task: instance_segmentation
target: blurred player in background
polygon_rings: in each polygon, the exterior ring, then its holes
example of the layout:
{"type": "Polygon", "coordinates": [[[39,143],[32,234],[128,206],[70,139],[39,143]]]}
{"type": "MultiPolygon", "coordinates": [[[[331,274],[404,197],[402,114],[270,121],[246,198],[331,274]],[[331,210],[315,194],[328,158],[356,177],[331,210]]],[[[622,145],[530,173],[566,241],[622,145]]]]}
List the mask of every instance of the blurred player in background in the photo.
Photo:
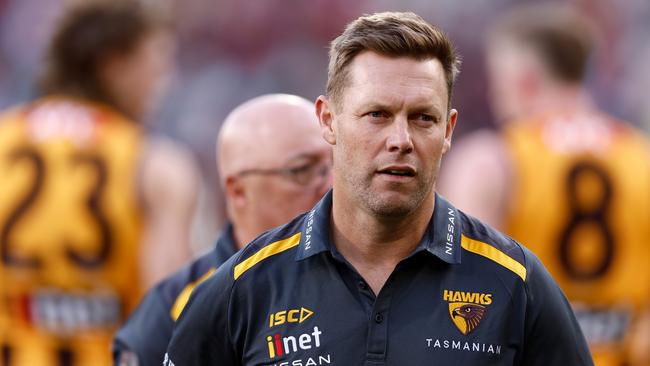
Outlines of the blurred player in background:
{"type": "Polygon", "coordinates": [[[312,103],[300,97],[282,94],[275,94],[255,98],[236,108],[227,118],[220,132],[217,154],[218,165],[226,198],[228,214],[232,222],[221,235],[212,251],[201,257],[151,290],[138,308],[116,335],[114,346],[116,365],[157,366],[161,364],[176,320],[188,300],[193,289],[240,248],[263,232],[287,221],[312,207],[331,186],[330,168],[331,164],[331,149],[322,138],[312,103]]]}
{"type": "Polygon", "coordinates": [[[137,3],[129,1],[83,2],[65,14],[55,33],[51,46],[42,85],[45,97],[5,112],[0,117],[0,364],[5,366],[106,365],[111,364],[110,341],[113,333],[145,289],[183,264],[189,258],[188,235],[198,177],[191,156],[171,142],[145,137],[143,126],[138,124],[152,107],[165,75],[170,71],[173,43],[166,22],[137,3]]]}
{"type": "Polygon", "coordinates": [[[517,240],[528,244],[549,269],[574,305],[578,319],[589,342],[597,365],[621,365],[625,363],[633,327],[640,313],[650,303],[650,242],[650,160],[647,139],[630,125],[598,111],[590,100],[582,83],[595,39],[589,24],[570,8],[555,5],[523,7],[507,15],[492,31],[487,46],[488,71],[493,110],[498,119],[505,122],[500,133],[478,132],[457,144],[447,163],[440,190],[465,210],[503,230],[517,240]]]}

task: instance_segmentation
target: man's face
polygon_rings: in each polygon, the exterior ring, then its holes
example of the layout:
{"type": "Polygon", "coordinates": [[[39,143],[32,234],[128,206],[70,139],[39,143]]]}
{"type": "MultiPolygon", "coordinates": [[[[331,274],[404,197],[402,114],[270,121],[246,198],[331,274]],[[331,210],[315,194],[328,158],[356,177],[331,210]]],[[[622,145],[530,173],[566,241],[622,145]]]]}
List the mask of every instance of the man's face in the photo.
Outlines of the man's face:
{"type": "Polygon", "coordinates": [[[486,67],[488,81],[490,102],[492,111],[498,123],[507,123],[525,117],[529,112],[530,101],[536,97],[535,88],[537,81],[535,77],[534,66],[536,62],[532,53],[525,50],[512,40],[500,39],[491,42],[487,50],[486,67]]]}
{"type": "Polygon", "coordinates": [[[283,122],[278,123],[279,130],[272,142],[265,143],[263,151],[257,151],[265,157],[258,157],[260,170],[273,173],[252,174],[243,180],[247,187],[250,216],[255,218],[255,226],[259,227],[260,232],[285,223],[299,214],[310,210],[320,199],[331,186],[331,147],[325,143],[320,136],[316,120],[313,125],[307,124],[315,118],[311,114],[298,123],[287,123],[284,129],[280,126],[283,122]]]}
{"type": "Polygon", "coordinates": [[[150,112],[165,91],[174,67],[173,63],[174,41],[168,32],[160,30],[146,34],[129,53],[122,55],[113,55],[108,62],[108,72],[104,76],[111,95],[131,116],[137,119],[142,119],[150,112]]]}
{"type": "Polygon", "coordinates": [[[444,71],[438,59],[420,61],[410,58],[390,58],[371,52],[363,52],[354,58],[349,67],[349,79],[342,95],[340,104],[335,107],[322,99],[317,106],[325,139],[333,145],[334,167],[334,192],[342,192],[346,199],[377,216],[388,217],[399,217],[413,212],[432,194],[439,169],[442,155],[449,149],[457,114],[455,110],[448,111],[448,98],[444,71]]]}

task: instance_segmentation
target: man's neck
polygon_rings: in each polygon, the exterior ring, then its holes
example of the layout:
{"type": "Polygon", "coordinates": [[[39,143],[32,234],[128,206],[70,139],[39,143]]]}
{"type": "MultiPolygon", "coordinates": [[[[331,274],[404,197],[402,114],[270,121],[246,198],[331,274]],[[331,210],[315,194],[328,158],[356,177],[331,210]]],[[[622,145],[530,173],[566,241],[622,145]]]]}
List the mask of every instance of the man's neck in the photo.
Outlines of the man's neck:
{"type": "Polygon", "coordinates": [[[337,249],[368,283],[377,295],[398,263],[403,259],[413,253],[424,234],[428,226],[433,212],[435,199],[433,195],[424,202],[413,212],[402,217],[378,217],[358,207],[351,208],[343,202],[351,202],[342,198],[338,199],[335,192],[333,197],[332,216],[332,236],[337,249]]]}
{"type": "Polygon", "coordinates": [[[247,230],[244,224],[238,225],[233,225],[233,240],[238,250],[241,249],[258,236],[252,230],[247,230]]]}

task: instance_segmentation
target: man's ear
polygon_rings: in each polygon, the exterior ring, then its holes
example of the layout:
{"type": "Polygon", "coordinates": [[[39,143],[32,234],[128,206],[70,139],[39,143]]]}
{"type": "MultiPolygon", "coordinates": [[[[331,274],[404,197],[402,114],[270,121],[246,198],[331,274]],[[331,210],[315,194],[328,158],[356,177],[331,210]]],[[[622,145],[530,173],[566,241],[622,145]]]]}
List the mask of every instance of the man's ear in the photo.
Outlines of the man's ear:
{"type": "Polygon", "coordinates": [[[239,208],[245,206],[247,200],[245,186],[244,188],[243,181],[236,175],[231,175],[226,178],[224,185],[224,190],[229,202],[231,202],[233,206],[239,208]]]}
{"type": "Polygon", "coordinates": [[[452,135],[456,125],[458,114],[457,110],[451,109],[449,112],[448,120],[446,125],[444,145],[443,146],[443,154],[449,150],[451,146],[452,135]]]}
{"type": "Polygon", "coordinates": [[[316,110],[316,114],[319,120],[323,137],[329,144],[334,145],[336,144],[336,139],[334,117],[333,111],[331,102],[324,96],[320,95],[316,101],[315,106],[316,110]]]}

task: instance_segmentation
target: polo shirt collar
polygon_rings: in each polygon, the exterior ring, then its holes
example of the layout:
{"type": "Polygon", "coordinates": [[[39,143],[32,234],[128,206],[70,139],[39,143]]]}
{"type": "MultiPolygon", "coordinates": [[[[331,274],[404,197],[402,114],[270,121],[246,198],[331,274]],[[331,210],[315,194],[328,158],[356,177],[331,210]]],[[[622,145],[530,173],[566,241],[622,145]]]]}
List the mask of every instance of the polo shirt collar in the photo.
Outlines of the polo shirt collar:
{"type": "Polygon", "coordinates": [[[461,236],[462,228],[458,210],[440,195],[436,193],[435,200],[435,206],[433,215],[428,228],[420,244],[420,246],[447,263],[456,264],[461,262],[461,236]]]}
{"type": "Polygon", "coordinates": [[[333,246],[330,240],[330,230],[332,199],[332,190],[329,190],[317,204],[307,213],[302,225],[299,248],[296,254],[296,260],[301,260],[312,256],[322,252],[331,250],[333,246]]]}
{"type": "Polygon", "coordinates": [[[215,245],[214,252],[216,256],[219,263],[224,262],[238,251],[238,248],[234,240],[233,226],[229,221],[226,226],[222,232],[219,236],[215,245]]]}
{"type": "MultiPolygon", "coordinates": [[[[448,263],[460,263],[461,225],[458,210],[442,197],[436,193],[434,212],[428,227],[416,250],[426,250],[440,259],[448,263]]],[[[307,213],[303,221],[299,246],[296,256],[296,260],[302,260],[325,251],[337,252],[330,239],[330,234],[332,199],[332,191],[330,189],[311,211],[307,213]]]]}

